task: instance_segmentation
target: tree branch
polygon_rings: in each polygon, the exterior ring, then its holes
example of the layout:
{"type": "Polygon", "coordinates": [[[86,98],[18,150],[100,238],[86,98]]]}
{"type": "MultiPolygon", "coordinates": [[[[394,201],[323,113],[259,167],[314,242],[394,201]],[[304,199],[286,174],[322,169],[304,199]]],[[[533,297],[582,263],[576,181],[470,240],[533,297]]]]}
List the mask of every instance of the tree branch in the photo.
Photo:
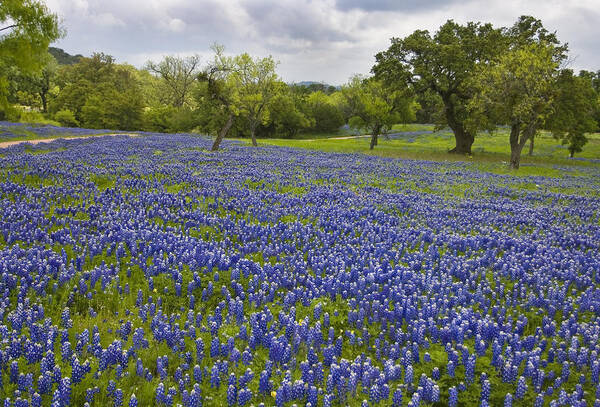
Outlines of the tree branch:
{"type": "Polygon", "coordinates": [[[13,24],[6,27],[2,28],[0,28],[0,31],[3,31],[9,29],[14,28],[18,26],[17,24],[13,24]]]}

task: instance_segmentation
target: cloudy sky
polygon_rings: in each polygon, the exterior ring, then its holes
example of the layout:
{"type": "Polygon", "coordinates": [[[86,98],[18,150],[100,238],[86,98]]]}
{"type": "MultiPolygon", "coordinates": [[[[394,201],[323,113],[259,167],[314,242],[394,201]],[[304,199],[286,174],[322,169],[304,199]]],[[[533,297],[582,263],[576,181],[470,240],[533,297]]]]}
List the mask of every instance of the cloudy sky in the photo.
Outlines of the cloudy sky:
{"type": "Polygon", "coordinates": [[[119,62],[127,62],[139,67],[148,59],[158,60],[169,54],[185,55],[197,53],[208,59],[210,45],[216,42],[225,46],[227,52],[233,54],[244,52],[257,56],[271,55],[280,62],[278,73],[288,82],[312,80],[341,85],[354,73],[367,74],[374,62],[374,53],[388,48],[390,37],[403,37],[418,29],[435,30],[449,18],[462,23],[469,21],[491,22],[499,26],[511,25],[520,15],[527,14],[540,18],[548,30],[557,31],[560,40],[569,43],[573,69],[600,69],[600,0],[492,0],[480,1],[458,0],[91,0],[45,0],[50,9],[60,15],[68,35],[56,44],[70,53],[88,55],[98,50],[115,56],[119,62]]]}

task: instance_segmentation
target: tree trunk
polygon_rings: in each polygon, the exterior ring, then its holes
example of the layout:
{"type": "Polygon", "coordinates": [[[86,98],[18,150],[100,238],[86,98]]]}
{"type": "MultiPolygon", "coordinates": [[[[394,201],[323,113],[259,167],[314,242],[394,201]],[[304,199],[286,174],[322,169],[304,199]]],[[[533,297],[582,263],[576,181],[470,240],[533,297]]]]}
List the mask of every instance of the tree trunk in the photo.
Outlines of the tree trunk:
{"type": "Polygon", "coordinates": [[[518,169],[520,165],[520,158],[521,150],[519,147],[520,124],[516,123],[511,126],[510,139],[511,154],[510,163],[510,168],[514,169],[518,169]]]}
{"type": "Polygon", "coordinates": [[[575,152],[572,148],[570,151],[570,158],[574,158],[574,154],[575,152]]]}
{"type": "Polygon", "coordinates": [[[511,156],[510,167],[513,169],[519,169],[520,163],[521,153],[527,141],[532,140],[536,132],[537,125],[534,121],[533,123],[529,123],[526,127],[521,130],[520,124],[513,124],[511,127],[510,139],[511,149],[511,156]],[[519,134],[521,134],[520,140],[519,138],[519,134]]]}
{"type": "Polygon", "coordinates": [[[518,145],[515,149],[511,148],[510,168],[515,170],[519,169],[522,147],[521,149],[518,145]]]}
{"type": "Polygon", "coordinates": [[[455,147],[449,151],[449,153],[462,154],[472,154],[471,148],[474,141],[474,136],[465,130],[462,125],[459,126],[453,129],[455,140],[455,147]]]}
{"type": "Polygon", "coordinates": [[[454,133],[455,139],[455,147],[449,151],[449,153],[464,154],[471,154],[471,148],[474,141],[474,135],[467,131],[464,126],[464,123],[457,118],[454,109],[454,105],[451,100],[451,95],[441,95],[445,106],[444,110],[447,123],[454,133]]]}
{"type": "Polygon", "coordinates": [[[233,124],[234,118],[233,114],[230,113],[227,121],[219,133],[214,142],[212,146],[211,151],[217,151],[221,142],[225,137],[229,131],[233,124]]]}
{"type": "Polygon", "coordinates": [[[370,150],[373,150],[374,148],[374,146],[376,146],[378,142],[378,136],[375,132],[373,135],[372,133],[370,144],[370,150]]]}
{"type": "Polygon", "coordinates": [[[531,136],[529,148],[529,156],[531,156],[533,155],[534,147],[534,136],[531,136]]]}
{"type": "Polygon", "coordinates": [[[252,144],[255,148],[256,147],[258,146],[255,134],[255,126],[251,126],[251,134],[252,144]]]}
{"type": "Polygon", "coordinates": [[[382,126],[378,124],[375,124],[371,132],[372,133],[371,138],[370,146],[370,150],[373,150],[374,148],[378,143],[378,137],[381,132],[382,126]]]}
{"type": "Polygon", "coordinates": [[[44,92],[39,92],[40,97],[42,102],[42,111],[43,113],[47,113],[47,102],[46,93],[44,92]]]}

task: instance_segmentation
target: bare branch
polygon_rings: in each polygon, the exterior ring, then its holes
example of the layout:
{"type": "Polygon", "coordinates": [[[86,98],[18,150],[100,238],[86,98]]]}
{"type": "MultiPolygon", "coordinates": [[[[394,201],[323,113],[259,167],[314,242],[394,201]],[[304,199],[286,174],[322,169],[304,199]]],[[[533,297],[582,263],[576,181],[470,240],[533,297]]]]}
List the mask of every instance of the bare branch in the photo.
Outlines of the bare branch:
{"type": "Polygon", "coordinates": [[[2,28],[0,28],[0,31],[8,30],[9,29],[18,27],[18,25],[17,24],[13,24],[6,27],[2,28]]]}

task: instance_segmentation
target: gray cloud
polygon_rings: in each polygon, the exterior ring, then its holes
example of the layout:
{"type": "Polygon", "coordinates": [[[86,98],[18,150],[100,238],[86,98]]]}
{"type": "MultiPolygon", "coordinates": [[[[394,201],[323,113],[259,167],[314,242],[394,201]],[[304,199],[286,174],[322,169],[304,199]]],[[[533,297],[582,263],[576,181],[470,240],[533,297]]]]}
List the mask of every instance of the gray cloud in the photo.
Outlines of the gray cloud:
{"type": "Polygon", "coordinates": [[[357,10],[370,11],[395,11],[408,13],[443,7],[447,7],[452,4],[460,1],[458,0],[374,0],[370,1],[360,0],[336,0],[336,7],[340,10],[345,11],[357,9],[357,10]]]}
{"type": "Polygon", "coordinates": [[[389,0],[372,1],[364,0],[95,0],[46,0],[50,9],[60,14],[68,31],[67,36],[56,44],[71,53],[89,54],[98,50],[113,55],[120,61],[140,66],[148,59],[160,59],[163,55],[200,53],[208,57],[210,45],[216,42],[223,44],[230,53],[248,52],[257,56],[273,55],[280,62],[279,73],[286,81],[321,80],[336,84],[344,83],[353,73],[368,73],[374,61],[373,55],[389,46],[389,38],[406,36],[416,29],[434,30],[450,18],[462,23],[469,21],[488,21],[498,26],[511,25],[521,14],[530,14],[542,19],[548,29],[557,30],[559,38],[570,45],[571,55],[576,57],[573,68],[600,69],[600,54],[596,40],[600,35],[600,16],[596,10],[597,0],[579,0],[566,5],[562,0],[491,0],[486,2],[449,0],[409,1],[389,0]]]}
{"type": "Polygon", "coordinates": [[[293,40],[304,40],[309,41],[313,44],[346,41],[351,39],[351,35],[340,27],[336,27],[330,16],[309,2],[299,1],[292,1],[286,2],[275,0],[256,2],[246,5],[245,9],[251,21],[255,23],[258,33],[262,37],[284,37],[293,40]]]}

